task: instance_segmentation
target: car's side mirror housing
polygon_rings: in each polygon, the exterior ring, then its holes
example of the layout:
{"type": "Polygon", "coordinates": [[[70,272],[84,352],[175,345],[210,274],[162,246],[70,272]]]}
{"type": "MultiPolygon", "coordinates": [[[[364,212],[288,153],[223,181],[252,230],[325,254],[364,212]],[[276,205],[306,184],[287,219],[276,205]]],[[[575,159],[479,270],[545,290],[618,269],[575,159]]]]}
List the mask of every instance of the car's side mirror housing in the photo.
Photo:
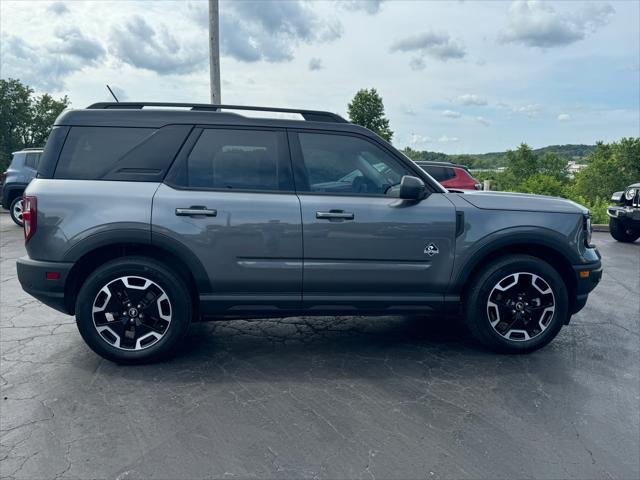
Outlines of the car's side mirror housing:
{"type": "Polygon", "coordinates": [[[406,175],[402,177],[400,185],[399,198],[409,200],[420,200],[424,198],[426,191],[426,187],[423,181],[419,178],[412,176],[406,175]]]}

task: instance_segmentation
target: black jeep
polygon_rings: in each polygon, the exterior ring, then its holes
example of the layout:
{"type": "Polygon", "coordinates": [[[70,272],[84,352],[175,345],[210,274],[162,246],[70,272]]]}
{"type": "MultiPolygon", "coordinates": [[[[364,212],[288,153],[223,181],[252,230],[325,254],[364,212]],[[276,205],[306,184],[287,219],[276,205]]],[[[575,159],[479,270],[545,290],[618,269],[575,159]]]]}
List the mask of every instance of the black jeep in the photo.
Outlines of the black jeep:
{"type": "Polygon", "coordinates": [[[621,242],[633,242],[640,238],[640,183],[635,183],[630,185],[623,191],[616,192],[612,194],[611,201],[618,205],[607,207],[607,213],[609,217],[610,232],[613,238],[621,242]]]}

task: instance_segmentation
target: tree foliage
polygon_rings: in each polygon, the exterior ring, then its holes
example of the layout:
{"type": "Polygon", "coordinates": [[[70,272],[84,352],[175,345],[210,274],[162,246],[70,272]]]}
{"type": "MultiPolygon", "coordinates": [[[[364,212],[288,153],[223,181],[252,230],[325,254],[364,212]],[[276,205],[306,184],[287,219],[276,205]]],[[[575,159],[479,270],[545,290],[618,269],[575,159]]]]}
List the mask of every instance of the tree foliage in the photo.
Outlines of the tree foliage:
{"type": "Polygon", "coordinates": [[[23,148],[44,146],[56,117],[70,104],[69,99],[65,96],[57,100],[47,93],[38,96],[34,95],[33,89],[15,79],[0,79],[0,167],[4,170],[10,161],[12,152],[23,148]]]}
{"type": "Polygon", "coordinates": [[[365,127],[371,130],[389,142],[393,136],[393,132],[390,128],[389,120],[385,116],[383,101],[375,88],[369,89],[362,89],[358,91],[352,100],[348,105],[348,114],[351,122],[365,127]]]}
{"type": "Polygon", "coordinates": [[[640,181],[640,138],[623,138],[619,141],[610,144],[598,143],[597,148],[592,157],[588,167],[576,174],[575,181],[570,190],[573,195],[580,196],[592,201],[598,198],[609,197],[613,192],[623,190],[627,185],[640,181]]]}

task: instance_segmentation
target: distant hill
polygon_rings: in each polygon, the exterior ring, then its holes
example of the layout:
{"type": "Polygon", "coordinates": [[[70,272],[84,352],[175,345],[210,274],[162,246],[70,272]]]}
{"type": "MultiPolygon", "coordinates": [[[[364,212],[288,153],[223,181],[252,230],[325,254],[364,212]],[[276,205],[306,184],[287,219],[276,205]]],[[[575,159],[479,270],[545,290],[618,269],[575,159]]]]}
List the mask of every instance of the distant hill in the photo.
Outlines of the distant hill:
{"type": "MultiPolygon", "coordinates": [[[[472,168],[496,168],[505,166],[506,162],[506,151],[502,152],[494,152],[478,154],[449,155],[441,152],[419,151],[407,147],[402,151],[408,156],[414,160],[449,161],[462,164],[472,168]]],[[[534,149],[533,152],[537,154],[542,155],[547,152],[554,153],[564,157],[568,160],[574,160],[580,162],[584,162],[586,158],[595,151],[596,145],[576,145],[568,144],[566,145],[555,145],[534,149]]]]}

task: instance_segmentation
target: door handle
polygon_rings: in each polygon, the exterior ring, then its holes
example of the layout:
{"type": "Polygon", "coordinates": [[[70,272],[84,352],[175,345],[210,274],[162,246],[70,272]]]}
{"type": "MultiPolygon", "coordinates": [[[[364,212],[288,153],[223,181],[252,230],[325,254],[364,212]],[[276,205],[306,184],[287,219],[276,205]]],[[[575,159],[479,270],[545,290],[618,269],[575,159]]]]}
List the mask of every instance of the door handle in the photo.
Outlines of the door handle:
{"type": "Polygon", "coordinates": [[[339,210],[332,210],[328,212],[316,212],[316,219],[340,220],[354,220],[354,214],[350,212],[346,212],[339,210]]]}
{"type": "Polygon", "coordinates": [[[217,216],[217,210],[213,209],[209,209],[203,206],[193,206],[186,208],[175,208],[175,215],[180,216],[209,216],[213,217],[217,216]]]}

